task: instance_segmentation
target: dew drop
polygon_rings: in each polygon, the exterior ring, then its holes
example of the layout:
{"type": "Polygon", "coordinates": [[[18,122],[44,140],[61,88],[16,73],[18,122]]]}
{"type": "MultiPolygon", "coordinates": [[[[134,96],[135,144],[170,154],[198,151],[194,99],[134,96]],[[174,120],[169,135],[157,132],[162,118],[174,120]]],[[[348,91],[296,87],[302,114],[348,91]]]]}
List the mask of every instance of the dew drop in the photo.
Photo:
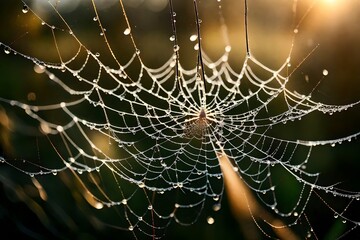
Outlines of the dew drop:
{"type": "Polygon", "coordinates": [[[10,54],[11,52],[10,48],[6,47],[5,46],[4,53],[6,54],[10,54]]]}
{"type": "Polygon", "coordinates": [[[190,41],[194,42],[195,41],[197,40],[198,36],[195,34],[194,34],[190,36],[190,41]]]}
{"type": "Polygon", "coordinates": [[[207,223],[211,225],[214,224],[215,221],[214,218],[209,216],[207,219],[207,223]]]}
{"type": "Polygon", "coordinates": [[[26,5],[24,5],[22,9],[23,14],[24,13],[28,13],[29,9],[30,8],[26,5]]]}
{"type": "Polygon", "coordinates": [[[173,36],[170,36],[169,40],[173,42],[174,40],[175,42],[175,35],[171,35],[173,36]]]}
{"type": "Polygon", "coordinates": [[[123,35],[129,35],[131,31],[131,29],[130,28],[126,28],[123,33],[125,34],[123,35]]]}
{"type": "Polygon", "coordinates": [[[63,132],[64,130],[64,128],[63,127],[59,125],[59,126],[56,127],[57,131],[59,132],[63,132]]]}
{"type": "Polygon", "coordinates": [[[296,27],[293,31],[296,35],[299,31],[296,27]]]}
{"type": "Polygon", "coordinates": [[[309,76],[307,75],[305,75],[305,81],[308,82],[309,82],[309,76]]]}
{"type": "Polygon", "coordinates": [[[228,52],[232,51],[231,50],[231,45],[230,47],[229,45],[225,47],[225,51],[228,52]]]}
{"type": "Polygon", "coordinates": [[[139,188],[144,188],[145,186],[146,185],[142,182],[141,182],[138,184],[139,188]]]}
{"type": "Polygon", "coordinates": [[[129,226],[128,230],[129,228],[129,231],[133,231],[134,229],[134,227],[133,226],[129,226]]]}
{"type": "Polygon", "coordinates": [[[324,69],[322,73],[324,75],[322,76],[327,76],[328,74],[328,70],[324,69]]]}
{"type": "Polygon", "coordinates": [[[93,17],[93,21],[97,21],[99,19],[96,17],[97,16],[93,17]]]}
{"type": "Polygon", "coordinates": [[[219,211],[221,208],[221,204],[217,203],[218,204],[214,204],[213,207],[213,211],[219,211]]]}
{"type": "Polygon", "coordinates": [[[173,47],[175,52],[179,51],[180,48],[179,45],[174,45],[174,47],[173,47]]]}
{"type": "Polygon", "coordinates": [[[95,55],[97,57],[101,56],[100,55],[100,53],[96,52],[95,55]]]}

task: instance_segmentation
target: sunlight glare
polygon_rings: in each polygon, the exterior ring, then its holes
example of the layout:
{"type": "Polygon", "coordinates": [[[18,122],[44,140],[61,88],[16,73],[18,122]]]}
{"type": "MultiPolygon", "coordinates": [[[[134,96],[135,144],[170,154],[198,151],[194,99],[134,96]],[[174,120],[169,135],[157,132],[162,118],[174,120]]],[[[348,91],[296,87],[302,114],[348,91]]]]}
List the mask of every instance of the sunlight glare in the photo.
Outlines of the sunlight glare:
{"type": "Polygon", "coordinates": [[[324,3],[330,5],[335,5],[337,2],[337,0],[324,0],[324,3]]]}

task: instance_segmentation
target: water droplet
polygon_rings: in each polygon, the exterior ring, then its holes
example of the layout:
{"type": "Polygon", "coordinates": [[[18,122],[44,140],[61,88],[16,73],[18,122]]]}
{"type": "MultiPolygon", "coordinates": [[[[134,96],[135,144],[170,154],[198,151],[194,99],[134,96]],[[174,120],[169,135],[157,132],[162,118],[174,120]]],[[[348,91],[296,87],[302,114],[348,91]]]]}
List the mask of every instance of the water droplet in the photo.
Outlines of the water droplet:
{"type": "Polygon", "coordinates": [[[137,48],[135,52],[138,56],[140,54],[140,50],[138,49],[137,48]]]}
{"type": "Polygon", "coordinates": [[[199,44],[197,42],[194,46],[194,50],[197,50],[195,51],[199,50],[199,44]]]}
{"type": "Polygon", "coordinates": [[[123,35],[129,35],[131,31],[131,29],[130,28],[126,28],[123,33],[125,34],[123,35]]]}
{"type": "Polygon", "coordinates": [[[22,9],[23,14],[24,13],[28,13],[29,9],[30,8],[26,5],[24,5],[22,9]]]}
{"type": "Polygon", "coordinates": [[[209,216],[207,219],[207,223],[211,225],[212,223],[213,225],[215,221],[214,218],[209,216]]]}
{"type": "Polygon", "coordinates": [[[299,31],[296,27],[293,31],[296,35],[299,31]]]}
{"type": "Polygon", "coordinates": [[[57,131],[59,132],[63,132],[64,130],[64,128],[63,127],[59,125],[59,126],[56,127],[57,131]]]}
{"type": "Polygon", "coordinates": [[[6,47],[5,46],[4,53],[6,54],[10,54],[11,52],[10,48],[6,47]]]}
{"type": "Polygon", "coordinates": [[[335,213],[334,218],[338,218],[338,215],[336,214],[335,213]]]}
{"type": "Polygon", "coordinates": [[[101,56],[100,55],[100,53],[96,52],[95,55],[97,57],[101,56]]]}
{"type": "Polygon", "coordinates": [[[324,69],[322,73],[324,75],[322,76],[327,76],[329,72],[327,71],[329,70],[324,69]]]}
{"type": "Polygon", "coordinates": [[[139,188],[144,188],[145,186],[146,185],[142,182],[141,182],[138,184],[139,188]]]}
{"type": "Polygon", "coordinates": [[[214,204],[213,207],[213,211],[219,211],[221,208],[221,204],[217,203],[219,204],[214,204]]]}
{"type": "Polygon", "coordinates": [[[93,21],[97,21],[99,19],[96,17],[97,16],[93,17],[93,21]]]}
{"type": "Polygon", "coordinates": [[[179,45],[174,45],[174,47],[173,47],[175,52],[179,51],[180,48],[179,45]]]}
{"type": "Polygon", "coordinates": [[[169,37],[170,41],[175,41],[175,35],[171,35],[173,36],[170,36],[170,39],[169,37]]]}
{"type": "Polygon", "coordinates": [[[129,228],[129,231],[133,231],[134,229],[134,227],[133,226],[129,226],[128,230],[129,228]]]}
{"type": "Polygon", "coordinates": [[[197,40],[198,36],[195,34],[194,34],[190,36],[190,41],[194,42],[195,41],[197,40]]]}

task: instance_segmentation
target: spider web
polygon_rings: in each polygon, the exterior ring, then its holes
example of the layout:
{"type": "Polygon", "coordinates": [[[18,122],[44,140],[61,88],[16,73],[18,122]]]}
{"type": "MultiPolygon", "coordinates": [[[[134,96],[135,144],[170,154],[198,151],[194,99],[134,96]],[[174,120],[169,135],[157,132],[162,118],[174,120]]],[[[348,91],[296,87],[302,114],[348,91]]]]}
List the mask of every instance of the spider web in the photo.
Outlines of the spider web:
{"type": "MultiPolygon", "coordinates": [[[[72,26],[66,12],[62,13],[61,2],[47,2],[48,11],[56,18],[48,20],[28,2],[24,2],[23,13],[34,17],[36,24],[47,31],[56,53],[55,61],[46,61],[13,48],[10,44],[0,43],[5,53],[35,64],[34,71],[46,76],[52,89],[45,90],[44,95],[49,97],[34,104],[4,96],[0,98],[2,105],[9,113],[16,112],[18,117],[13,119],[16,134],[23,134],[24,152],[3,150],[2,162],[30,176],[35,186],[40,186],[45,176],[72,173],[77,183],[76,187],[90,205],[104,212],[113,212],[115,220],[108,224],[129,232],[136,238],[147,236],[155,238],[163,237],[168,226],[173,222],[185,225],[194,225],[203,214],[219,210],[224,194],[224,177],[218,157],[226,156],[230,159],[233,169],[257,198],[259,202],[277,216],[286,221],[285,226],[254,219],[266,237],[274,237],[271,228],[297,227],[301,225],[313,232],[311,224],[306,222],[306,209],[312,197],[318,196],[332,214],[346,222],[350,232],[359,227],[359,221],[348,213],[355,209],[359,194],[358,190],[348,190],[339,187],[337,182],[327,185],[320,184],[321,175],[308,169],[312,151],[317,147],[331,146],[356,139],[360,132],[329,140],[307,140],[290,135],[281,136],[279,130],[316,112],[330,115],[358,107],[359,101],[342,105],[332,105],[314,100],[312,95],[318,85],[303,93],[293,90],[289,85],[298,67],[292,67],[293,45],[302,20],[295,28],[289,53],[279,68],[268,67],[253,54],[247,31],[247,1],[241,10],[245,12],[244,59],[239,69],[232,68],[229,59],[233,46],[229,44],[222,8],[228,3],[217,1],[210,3],[191,1],[189,7],[193,12],[194,33],[189,37],[196,54],[191,67],[182,62],[182,41],[178,30],[181,6],[171,1],[167,2],[168,40],[171,47],[168,59],[156,67],[146,63],[142,49],[138,45],[136,36],[133,32],[136,27],[132,22],[126,5],[121,1],[114,5],[122,15],[118,23],[122,28],[121,44],[114,44],[99,2],[91,1],[84,3],[92,11],[91,24],[97,29],[105,50],[93,46],[81,37],[82,32],[72,26]],[[223,54],[215,60],[204,52],[202,42],[206,36],[201,33],[203,23],[200,16],[205,6],[216,10],[225,33],[223,54]],[[292,199],[282,207],[279,196],[286,191],[281,181],[293,182],[292,199]],[[328,203],[328,197],[341,199],[346,203],[337,208],[328,203]],[[67,44],[73,50],[71,54],[65,53],[67,44]]],[[[329,73],[324,69],[323,78],[329,73]]],[[[101,224],[107,225],[107,217],[101,224]]],[[[297,0],[292,7],[297,8],[297,0]]],[[[208,218],[209,224],[214,219],[208,218]]]]}

